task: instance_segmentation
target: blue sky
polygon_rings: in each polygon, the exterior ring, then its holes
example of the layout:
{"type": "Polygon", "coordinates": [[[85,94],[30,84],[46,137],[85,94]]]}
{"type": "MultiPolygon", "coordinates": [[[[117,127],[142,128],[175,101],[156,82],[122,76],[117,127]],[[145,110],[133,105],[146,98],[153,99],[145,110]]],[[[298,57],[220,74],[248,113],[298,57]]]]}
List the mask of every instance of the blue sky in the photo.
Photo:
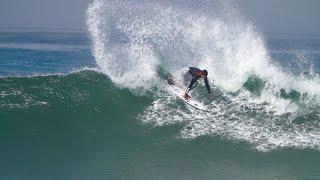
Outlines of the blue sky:
{"type": "Polygon", "coordinates": [[[39,28],[45,28],[49,29],[53,28],[58,29],[80,29],[85,27],[86,10],[89,2],[89,0],[0,0],[0,27],[16,27],[39,28]]]}
{"type": "MultiPolygon", "coordinates": [[[[22,27],[33,28],[60,29],[85,29],[86,25],[86,9],[91,0],[0,0],[0,28],[18,28],[22,27]]],[[[320,0],[238,0],[238,3],[243,14],[247,16],[261,31],[268,32],[310,33],[320,34],[320,0]]]]}
{"type": "Polygon", "coordinates": [[[280,32],[303,33],[313,33],[320,34],[320,0],[239,0],[242,11],[258,28],[264,31],[269,32],[280,32]]]}

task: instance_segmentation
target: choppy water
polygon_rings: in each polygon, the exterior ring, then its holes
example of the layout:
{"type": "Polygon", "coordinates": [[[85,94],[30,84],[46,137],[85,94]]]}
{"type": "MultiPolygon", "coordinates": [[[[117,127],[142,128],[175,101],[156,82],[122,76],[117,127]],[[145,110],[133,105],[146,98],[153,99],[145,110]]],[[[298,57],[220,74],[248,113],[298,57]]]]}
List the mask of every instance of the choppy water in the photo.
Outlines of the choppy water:
{"type": "Polygon", "coordinates": [[[134,3],[96,0],[88,7],[88,33],[65,32],[0,32],[0,39],[0,175],[1,179],[320,179],[320,116],[319,105],[320,35],[272,34],[258,32],[250,21],[245,19],[233,3],[209,2],[195,5],[192,0],[186,3],[172,2],[152,2],[134,3]],[[211,112],[202,112],[188,106],[167,91],[163,75],[170,71],[178,80],[188,66],[195,66],[208,69],[212,92],[209,96],[202,84],[194,90],[192,95],[206,105],[211,112]]]}

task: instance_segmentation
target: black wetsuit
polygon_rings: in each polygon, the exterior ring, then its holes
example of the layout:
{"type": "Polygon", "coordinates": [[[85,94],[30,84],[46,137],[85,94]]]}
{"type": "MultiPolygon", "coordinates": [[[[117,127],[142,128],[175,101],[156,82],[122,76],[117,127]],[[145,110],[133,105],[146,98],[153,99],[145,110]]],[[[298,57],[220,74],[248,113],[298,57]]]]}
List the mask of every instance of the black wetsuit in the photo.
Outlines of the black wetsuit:
{"type": "MultiPolygon", "coordinates": [[[[191,90],[196,87],[197,83],[197,80],[202,77],[201,76],[202,70],[199,69],[194,67],[189,67],[189,72],[192,76],[192,79],[190,83],[186,92],[187,93],[191,90]]],[[[209,83],[208,85],[208,80],[206,76],[204,79],[205,84],[209,94],[211,93],[209,83]]]]}

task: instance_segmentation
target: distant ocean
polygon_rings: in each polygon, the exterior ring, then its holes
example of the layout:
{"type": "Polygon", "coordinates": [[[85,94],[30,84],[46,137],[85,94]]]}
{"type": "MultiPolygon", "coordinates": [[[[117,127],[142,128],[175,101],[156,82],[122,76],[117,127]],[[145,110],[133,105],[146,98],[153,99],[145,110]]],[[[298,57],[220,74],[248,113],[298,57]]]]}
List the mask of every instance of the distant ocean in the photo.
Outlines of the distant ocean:
{"type": "Polygon", "coordinates": [[[320,179],[320,35],[275,33],[261,33],[248,21],[242,19],[231,9],[224,9],[208,15],[197,11],[190,13],[190,9],[151,3],[142,6],[134,3],[112,4],[96,0],[88,7],[88,32],[22,32],[4,31],[0,33],[0,179],[22,179],[26,180],[45,179],[64,179],[91,180],[98,179],[247,179],[320,179]],[[202,112],[189,106],[168,92],[164,77],[170,71],[178,82],[189,65],[208,69],[212,94],[208,95],[202,81],[190,95],[203,103],[212,112],[202,112]]]}

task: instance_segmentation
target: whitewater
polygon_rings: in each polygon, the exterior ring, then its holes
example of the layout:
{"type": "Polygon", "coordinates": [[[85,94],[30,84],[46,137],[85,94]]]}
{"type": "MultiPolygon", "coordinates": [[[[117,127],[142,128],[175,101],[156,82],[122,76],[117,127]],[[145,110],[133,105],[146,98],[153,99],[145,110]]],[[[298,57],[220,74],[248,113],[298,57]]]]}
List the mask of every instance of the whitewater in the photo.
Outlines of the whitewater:
{"type": "MultiPolygon", "coordinates": [[[[246,141],[259,151],[268,151],[273,149],[287,147],[320,149],[320,134],[319,93],[320,85],[319,77],[315,71],[313,62],[302,68],[309,73],[297,72],[280,65],[270,54],[265,44],[264,35],[256,28],[254,24],[241,13],[236,3],[217,1],[203,2],[198,4],[194,9],[195,1],[180,2],[140,1],[135,2],[121,1],[95,0],[90,5],[87,12],[88,18],[87,22],[93,45],[92,51],[99,69],[104,73],[120,88],[129,88],[134,94],[141,95],[151,92],[155,98],[154,102],[138,116],[142,122],[156,126],[162,126],[179,123],[184,125],[177,138],[195,138],[201,136],[217,136],[233,141],[246,141]],[[213,95],[207,95],[203,87],[198,87],[192,94],[211,109],[211,113],[201,112],[182,103],[167,91],[165,81],[161,75],[170,72],[179,80],[190,65],[208,70],[210,84],[213,89],[213,95]]],[[[308,56],[299,56],[294,56],[300,62],[309,62],[308,56]]]]}

